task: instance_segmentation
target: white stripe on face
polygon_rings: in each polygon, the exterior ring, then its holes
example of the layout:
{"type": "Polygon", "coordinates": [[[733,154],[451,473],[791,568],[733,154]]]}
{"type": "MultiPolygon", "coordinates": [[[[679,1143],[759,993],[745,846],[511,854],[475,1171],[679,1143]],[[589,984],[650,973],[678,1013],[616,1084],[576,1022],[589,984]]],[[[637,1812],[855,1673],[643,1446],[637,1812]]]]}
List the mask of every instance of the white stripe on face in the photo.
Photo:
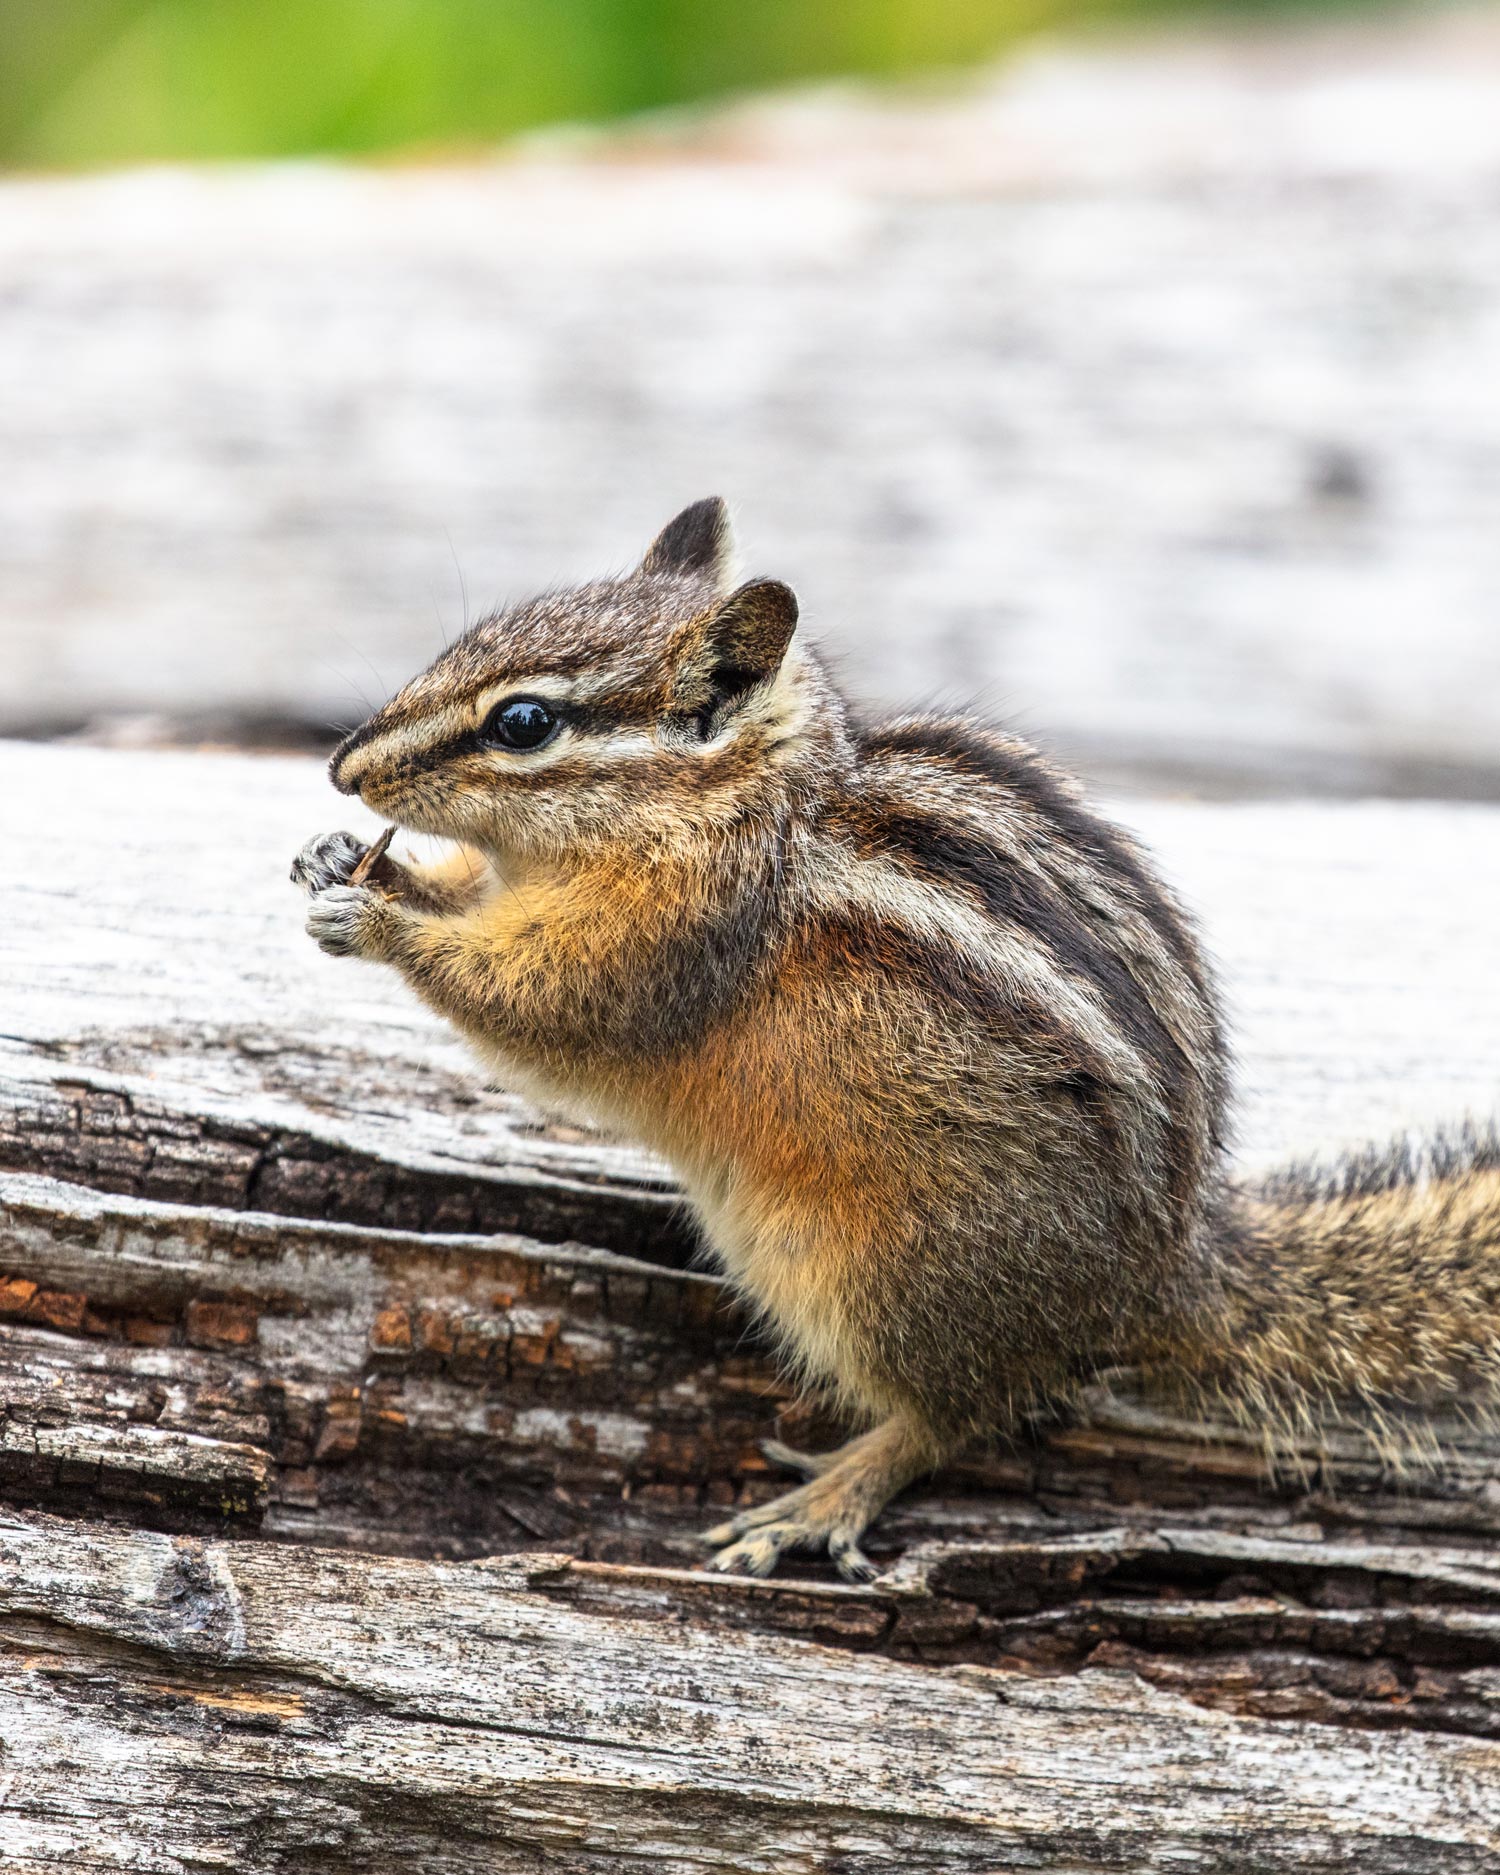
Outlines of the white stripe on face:
{"type": "Polygon", "coordinates": [[[471,728],[481,722],[497,704],[514,697],[534,697],[540,701],[564,704],[589,700],[608,687],[608,676],[596,676],[591,680],[587,674],[567,676],[542,672],[522,673],[496,681],[475,694],[465,706],[471,716],[471,728]]]}

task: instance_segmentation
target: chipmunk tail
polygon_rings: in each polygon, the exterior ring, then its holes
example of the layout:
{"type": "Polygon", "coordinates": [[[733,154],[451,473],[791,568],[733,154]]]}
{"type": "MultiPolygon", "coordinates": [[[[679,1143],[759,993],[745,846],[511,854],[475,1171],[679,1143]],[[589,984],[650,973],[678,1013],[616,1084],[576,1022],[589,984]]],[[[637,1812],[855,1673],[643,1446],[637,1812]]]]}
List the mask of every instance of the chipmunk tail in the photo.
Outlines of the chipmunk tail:
{"type": "Polygon", "coordinates": [[[1219,1290],[1166,1363],[1164,1377],[1196,1419],[1259,1429],[1269,1456],[1316,1445],[1319,1427],[1362,1428],[1398,1469],[1438,1455],[1432,1421],[1457,1417],[1490,1426],[1500,1417],[1500,1132],[1492,1125],[1463,1127],[1354,1154],[1325,1166],[1296,1166],[1225,1188],[1213,1227],[1219,1290]]]}

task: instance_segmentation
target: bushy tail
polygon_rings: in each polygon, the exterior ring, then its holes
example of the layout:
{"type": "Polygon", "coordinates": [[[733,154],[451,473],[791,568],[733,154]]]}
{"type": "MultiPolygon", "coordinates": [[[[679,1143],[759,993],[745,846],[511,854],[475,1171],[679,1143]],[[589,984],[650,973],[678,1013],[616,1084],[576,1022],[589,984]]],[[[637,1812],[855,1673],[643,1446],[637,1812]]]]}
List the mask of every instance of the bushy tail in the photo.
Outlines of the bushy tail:
{"type": "Polygon", "coordinates": [[[1460,1416],[1492,1424],[1500,1403],[1500,1134],[1491,1126],[1443,1133],[1421,1144],[1373,1149],[1325,1168],[1297,1167],[1226,1189],[1217,1225],[1223,1287],[1211,1308],[1198,1351],[1182,1364],[1199,1412],[1259,1427],[1270,1446],[1299,1440],[1330,1420],[1362,1425],[1397,1458],[1422,1450],[1422,1415],[1460,1416]]]}

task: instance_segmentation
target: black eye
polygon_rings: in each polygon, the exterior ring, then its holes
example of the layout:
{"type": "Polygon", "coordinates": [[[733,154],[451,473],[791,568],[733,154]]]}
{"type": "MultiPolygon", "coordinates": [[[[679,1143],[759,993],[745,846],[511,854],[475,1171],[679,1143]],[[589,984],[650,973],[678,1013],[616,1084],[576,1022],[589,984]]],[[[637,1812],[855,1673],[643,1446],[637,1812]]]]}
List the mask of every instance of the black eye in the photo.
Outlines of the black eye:
{"type": "Polygon", "coordinates": [[[504,748],[519,751],[534,751],[552,739],[558,727],[559,718],[548,705],[535,698],[519,697],[500,702],[487,716],[481,732],[485,740],[504,748]]]}

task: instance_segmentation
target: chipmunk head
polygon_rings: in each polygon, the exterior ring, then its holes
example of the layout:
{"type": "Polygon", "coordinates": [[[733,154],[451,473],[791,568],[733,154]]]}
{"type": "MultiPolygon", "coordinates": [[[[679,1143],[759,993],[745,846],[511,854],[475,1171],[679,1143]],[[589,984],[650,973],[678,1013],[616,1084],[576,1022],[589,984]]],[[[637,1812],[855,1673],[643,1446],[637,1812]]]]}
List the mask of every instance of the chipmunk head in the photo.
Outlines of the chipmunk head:
{"type": "Polygon", "coordinates": [[[340,745],[329,766],[334,785],[407,829],[455,838],[494,851],[563,856],[583,845],[670,832],[674,822],[730,817],[828,733],[829,696],[813,665],[790,648],[798,611],[795,595],[780,581],[761,579],[731,587],[732,538],[725,504],[713,497],[686,508],[659,534],[633,573],[551,593],[483,619],[340,745]]]}

